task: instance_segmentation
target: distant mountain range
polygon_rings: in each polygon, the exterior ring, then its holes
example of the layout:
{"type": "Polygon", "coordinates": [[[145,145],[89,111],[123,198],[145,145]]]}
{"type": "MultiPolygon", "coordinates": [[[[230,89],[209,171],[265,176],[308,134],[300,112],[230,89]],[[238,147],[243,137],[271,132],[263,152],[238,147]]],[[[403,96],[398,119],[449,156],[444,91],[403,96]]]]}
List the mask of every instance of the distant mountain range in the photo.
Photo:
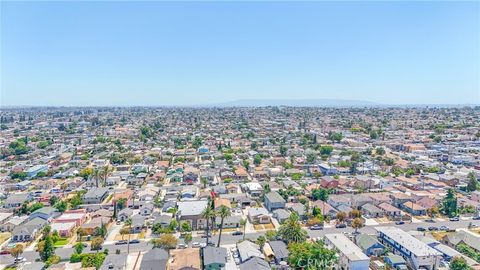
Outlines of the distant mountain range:
{"type": "Polygon", "coordinates": [[[365,107],[380,106],[382,105],[373,102],[358,100],[327,99],[242,99],[233,101],[215,104],[211,104],[208,106],[231,107],[252,107],[271,106],[275,106],[316,107],[365,107]]]}

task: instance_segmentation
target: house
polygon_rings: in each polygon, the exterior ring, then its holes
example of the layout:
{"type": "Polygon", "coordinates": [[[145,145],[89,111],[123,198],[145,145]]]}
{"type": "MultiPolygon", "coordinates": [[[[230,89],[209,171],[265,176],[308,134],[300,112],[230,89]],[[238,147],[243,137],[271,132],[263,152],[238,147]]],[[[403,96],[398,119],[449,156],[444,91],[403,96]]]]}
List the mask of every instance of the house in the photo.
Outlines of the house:
{"type": "Polygon", "coordinates": [[[280,264],[282,262],[286,262],[288,258],[289,252],[285,243],[286,242],[280,241],[271,241],[267,243],[270,247],[273,253],[275,263],[278,264],[280,264]]]}
{"type": "Polygon", "coordinates": [[[90,189],[83,195],[82,200],[84,204],[99,204],[103,202],[106,198],[108,195],[108,188],[104,187],[94,187],[90,189]]]}
{"type": "Polygon", "coordinates": [[[170,224],[172,220],[172,217],[169,215],[164,214],[157,216],[154,221],[153,224],[160,224],[161,227],[164,228],[168,227],[170,224]]]}
{"type": "Polygon", "coordinates": [[[105,258],[102,265],[99,270],[121,270],[125,268],[125,256],[122,254],[108,254],[105,258]]]}
{"type": "Polygon", "coordinates": [[[366,194],[356,194],[355,196],[351,196],[351,207],[355,209],[359,209],[360,210],[363,205],[367,204],[371,204],[373,203],[373,199],[369,196],[366,194]]]}
{"type": "Polygon", "coordinates": [[[3,226],[14,216],[13,213],[9,212],[0,212],[0,231],[3,231],[3,226]]]}
{"type": "Polygon", "coordinates": [[[132,220],[131,233],[140,233],[145,227],[145,220],[146,220],[145,216],[143,216],[138,214],[131,217],[132,220]]]}
{"type": "Polygon", "coordinates": [[[155,248],[150,250],[143,255],[142,260],[140,264],[140,270],[166,270],[166,266],[169,258],[169,256],[168,252],[163,249],[155,248]]]}
{"type": "Polygon", "coordinates": [[[29,219],[40,218],[45,219],[43,220],[49,221],[54,218],[61,214],[54,208],[52,207],[43,207],[39,209],[30,214],[29,219]]]}
{"type": "Polygon", "coordinates": [[[220,270],[225,268],[225,264],[227,263],[227,251],[225,248],[208,246],[203,249],[203,261],[204,269],[209,270],[220,270]]]}
{"type": "Polygon", "coordinates": [[[140,214],[144,216],[149,216],[153,213],[154,207],[155,206],[151,203],[146,203],[145,205],[140,208],[140,214]]]}
{"type": "Polygon", "coordinates": [[[244,262],[243,262],[239,265],[239,269],[242,270],[271,270],[271,268],[268,262],[267,263],[264,259],[257,257],[252,257],[252,258],[244,262]]]}
{"type": "MultiPolygon", "coordinates": [[[[242,216],[238,215],[234,215],[230,216],[224,217],[223,228],[239,228],[240,226],[240,222],[242,218],[242,216]]],[[[220,217],[216,217],[215,220],[215,226],[216,228],[220,228],[221,223],[221,219],[220,217]]]]}
{"type": "Polygon", "coordinates": [[[239,255],[240,260],[241,262],[245,262],[250,259],[254,257],[259,257],[257,258],[265,259],[265,258],[264,254],[260,251],[260,247],[256,244],[250,241],[246,240],[243,241],[237,244],[237,247],[239,255]]]}
{"type": "Polygon", "coordinates": [[[231,209],[231,204],[229,199],[216,197],[214,200],[214,209],[217,210],[221,206],[225,206],[230,209],[231,209]]]}
{"type": "Polygon", "coordinates": [[[342,205],[342,204],[347,206],[352,207],[352,203],[351,196],[342,194],[343,195],[337,195],[333,194],[335,195],[330,195],[327,200],[327,203],[333,207],[336,208],[340,205],[342,205]]]}
{"type": "Polygon", "coordinates": [[[398,270],[406,270],[408,269],[406,261],[402,256],[393,254],[394,253],[389,253],[388,255],[384,256],[384,261],[390,268],[398,270]]]}
{"type": "Polygon", "coordinates": [[[382,210],[385,214],[387,216],[391,218],[394,218],[401,217],[401,210],[392,205],[388,203],[382,203],[377,206],[377,207],[382,210]]]}
{"type": "Polygon", "coordinates": [[[63,214],[56,218],[53,222],[61,223],[64,222],[64,223],[71,222],[75,223],[75,226],[79,226],[84,223],[87,219],[87,213],[85,209],[78,209],[76,210],[68,210],[63,213],[63,214]]]}
{"type": "Polygon", "coordinates": [[[249,182],[241,185],[243,190],[250,196],[254,198],[256,198],[260,197],[263,193],[264,192],[264,188],[257,182],[249,182]]]}
{"type": "Polygon", "coordinates": [[[192,200],[190,201],[182,201],[177,203],[178,210],[176,214],[179,222],[184,221],[189,222],[193,230],[197,230],[205,228],[206,224],[206,220],[203,218],[202,214],[208,205],[208,200],[192,200]]]}
{"type": "Polygon", "coordinates": [[[252,224],[265,224],[270,223],[270,216],[268,215],[268,211],[264,208],[253,207],[248,209],[248,218],[252,224]]]}
{"type": "Polygon", "coordinates": [[[394,254],[401,255],[407,262],[410,267],[416,269],[425,269],[432,270],[437,269],[438,265],[441,260],[442,254],[436,250],[399,228],[391,226],[385,227],[376,227],[378,240],[388,248],[393,251],[394,254]]]}
{"type": "Polygon", "coordinates": [[[468,246],[477,252],[480,252],[480,236],[477,235],[466,230],[459,230],[457,232],[445,235],[442,239],[442,242],[452,248],[456,248],[458,245],[463,244],[468,246]]]}
{"type": "Polygon", "coordinates": [[[92,235],[94,234],[96,229],[102,227],[102,225],[106,227],[111,223],[111,218],[109,217],[97,217],[93,218],[89,221],[81,226],[86,235],[92,235]]]}
{"type": "Polygon", "coordinates": [[[384,213],[383,210],[372,204],[368,203],[361,206],[361,210],[363,214],[372,218],[378,218],[383,217],[384,213]]]}
{"type": "Polygon", "coordinates": [[[200,250],[197,248],[187,248],[185,249],[174,249],[170,251],[170,258],[167,264],[167,269],[172,270],[201,270],[200,254],[200,250]]]}
{"type": "MultiPolygon", "coordinates": [[[[1,231],[7,232],[11,232],[14,228],[19,226],[28,221],[28,216],[13,216],[1,226],[1,231]]],[[[14,214],[12,213],[11,213],[12,215],[14,214]]]]}
{"type": "Polygon", "coordinates": [[[355,237],[355,242],[362,250],[367,256],[379,256],[384,252],[385,248],[375,237],[365,234],[360,234],[355,237]]]}
{"type": "Polygon", "coordinates": [[[30,193],[16,193],[9,195],[5,201],[4,202],[3,207],[8,209],[12,208],[16,208],[20,207],[23,203],[30,201],[31,197],[29,194],[30,193]]]}
{"type": "Polygon", "coordinates": [[[296,212],[301,219],[306,219],[306,210],[305,206],[301,203],[289,203],[287,204],[286,205],[286,209],[287,209],[291,212],[296,212]]]}
{"type": "Polygon", "coordinates": [[[126,220],[132,216],[133,214],[133,210],[130,208],[125,208],[120,211],[119,211],[117,219],[118,221],[122,221],[122,222],[126,220]]]}
{"type": "Polygon", "coordinates": [[[76,223],[71,221],[67,221],[57,222],[55,221],[50,224],[51,228],[52,231],[56,231],[62,237],[68,237],[72,236],[73,232],[74,231],[76,227],[76,223]]]}
{"type": "Polygon", "coordinates": [[[283,223],[289,217],[291,213],[288,211],[284,209],[278,209],[273,211],[273,217],[276,218],[279,223],[283,223]]]}
{"type": "Polygon", "coordinates": [[[266,209],[271,212],[274,210],[279,209],[285,208],[285,204],[286,202],[284,198],[276,192],[271,192],[264,195],[264,204],[266,209]]]}
{"type": "Polygon", "coordinates": [[[402,203],[402,208],[407,212],[413,215],[421,216],[422,215],[426,215],[426,209],[420,205],[412,201],[413,202],[407,202],[403,204],[402,203]]]}
{"type": "Polygon", "coordinates": [[[36,233],[40,231],[46,224],[47,226],[47,221],[41,218],[34,218],[17,227],[14,227],[12,231],[11,241],[14,242],[26,242],[33,241],[35,238],[36,233]]]}
{"type": "Polygon", "coordinates": [[[331,248],[336,250],[338,254],[338,259],[337,264],[339,269],[362,270],[369,270],[370,258],[364,254],[360,248],[356,245],[346,236],[342,233],[335,233],[333,234],[327,234],[324,236],[327,247],[331,248]]]}

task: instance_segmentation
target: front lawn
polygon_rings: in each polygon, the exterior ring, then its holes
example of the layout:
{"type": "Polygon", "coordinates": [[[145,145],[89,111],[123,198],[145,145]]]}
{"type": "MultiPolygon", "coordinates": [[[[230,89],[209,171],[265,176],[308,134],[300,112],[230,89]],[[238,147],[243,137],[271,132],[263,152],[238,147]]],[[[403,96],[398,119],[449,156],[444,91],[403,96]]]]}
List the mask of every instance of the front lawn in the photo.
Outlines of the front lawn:
{"type": "Polygon", "coordinates": [[[61,247],[66,245],[67,243],[68,245],[69,239],[67,238],[59,238],[55,243],[54,241],[54,246],[57,247],[61,247]]]}

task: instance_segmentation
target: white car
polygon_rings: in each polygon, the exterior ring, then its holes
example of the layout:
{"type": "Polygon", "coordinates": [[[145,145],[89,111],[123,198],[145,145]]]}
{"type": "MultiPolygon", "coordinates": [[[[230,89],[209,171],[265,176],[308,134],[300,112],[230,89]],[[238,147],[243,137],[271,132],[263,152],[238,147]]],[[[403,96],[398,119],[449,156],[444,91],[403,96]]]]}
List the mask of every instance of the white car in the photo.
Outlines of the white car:
{"type": "Polygon", "coordinates": [[[14,262],[16,263],[25,262],[26,262],[26,258],[22,257],[19,257],[15,258],[14,262]]]}
{"type": "Polygon", "coordinates": [[[200,243],[198,242],[192,242],[192,247],[200,247],[200,243]]]}

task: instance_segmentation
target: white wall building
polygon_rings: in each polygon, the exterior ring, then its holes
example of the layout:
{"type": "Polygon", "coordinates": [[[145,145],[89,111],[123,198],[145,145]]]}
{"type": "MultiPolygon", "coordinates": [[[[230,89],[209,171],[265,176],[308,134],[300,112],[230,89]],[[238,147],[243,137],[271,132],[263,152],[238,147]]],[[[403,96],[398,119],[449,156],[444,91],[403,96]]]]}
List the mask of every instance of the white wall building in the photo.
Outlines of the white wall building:
{"type": "Polygon", "coordinates": [[[363,251],[342,233],[337,233],[335,234],[325,234],[325,241],[326,245],[337,250],[339,256],[337,264],[339,269],[350,270],[368,270],[369,268],[370,258],[362,252],[363,251]]]}

